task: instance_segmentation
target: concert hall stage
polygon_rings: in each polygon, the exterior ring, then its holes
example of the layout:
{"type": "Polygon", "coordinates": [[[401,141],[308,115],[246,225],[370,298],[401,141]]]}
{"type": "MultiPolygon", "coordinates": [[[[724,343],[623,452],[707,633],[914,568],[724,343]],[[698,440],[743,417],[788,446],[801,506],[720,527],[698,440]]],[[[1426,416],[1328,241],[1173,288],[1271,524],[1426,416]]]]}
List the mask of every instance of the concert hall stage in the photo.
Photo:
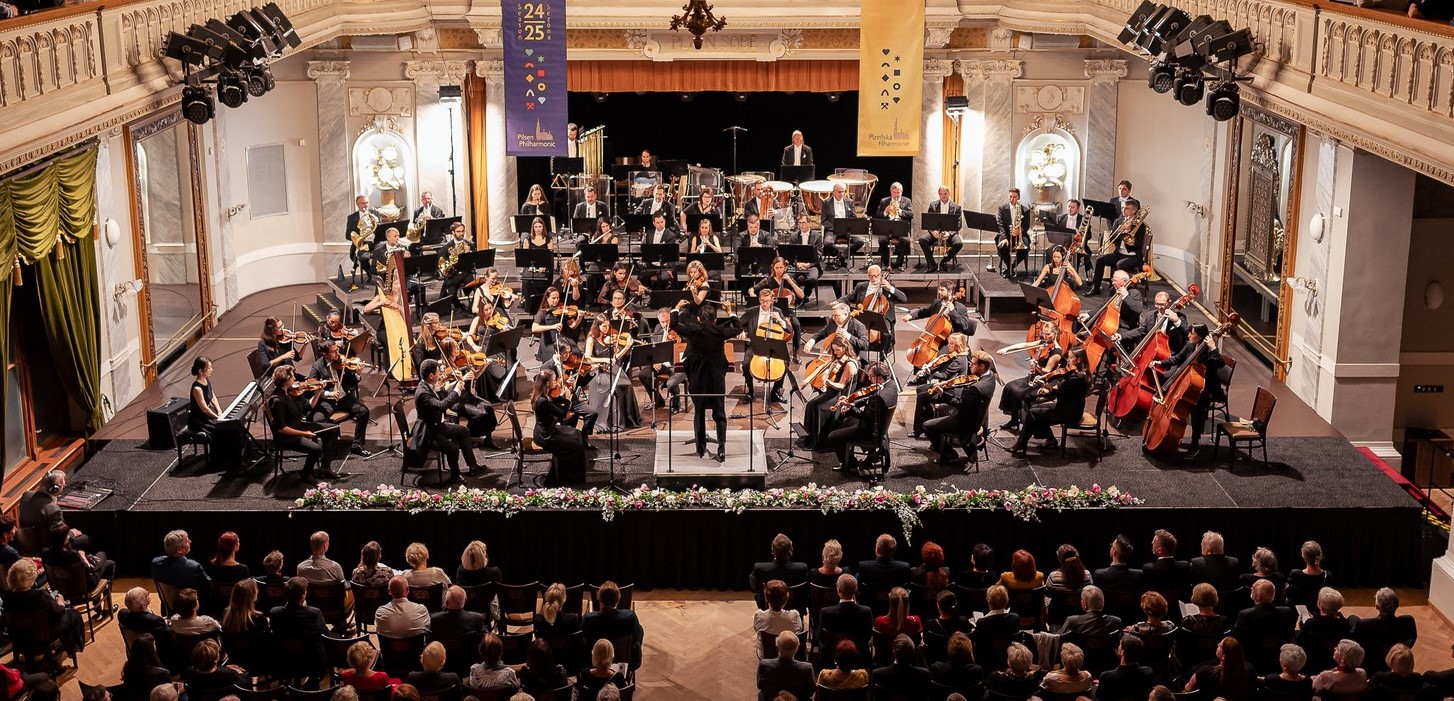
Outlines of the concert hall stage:
{"type": "MultiPolygon", "coordinates": [[[[275,478],[269,465],[234,478],[209,470],[199,456],[174,467],[175,451],[146,449],[145,409],[186,393],[191,353],[213,357],[219,394],[224,404],[247,379],[243,355],[254,345],[263,310],[283,309],[303,288],[287,288],[250,297],[161,379],[109,421],[92,441],[89,460],[75,471],[71,484],[110,488],[115,493],[92,511],[66,514],[69,522],[95,535],[126,576],[144,576],[143,564],[159,552],[162,536],[174,527],[189,530],[198,557],[210,556],[211,544],[224,529],[240,533],[243,560],[254,564],[272,547],[282,548],[290,570],[307,552],[307,534],[321,528],[333,534],[332,558],[350,564],[364,541],[379,540],[389,564],[400,565],[404,546],[416,540],[429,544],[438,565],[451,570],[465,542],[477,538],[489,543],[492,561],[514,576],[575,583],[610,578],[644,587],[742,589],[751,562],[767,558],[770,539],[781,530],[795,539],[799,559],[815,562],[821,542],[834,537],[844,544],[846,562],[868,558],[877,533],[903,533],[899,517],[889,510],[824,513],[811,509],[760,509],[739,514],[702,510],[621,513],[608,523],[594,510],[532,510],[516,514],[370,511],[292,511],[307,486],[297,478],[299,462],[285,463],[286,475],[275,478]]],[[[914,400],[912,390],[901,397],[892,427],[894,466],[883,485],[890,490],[1021,489],[1032,483],[1052,487],[1114,485],[1145,501],[1137,507],[1040,512],[1040,522],[1026,522],[1005,510],[921,512],[906,559],[917,560],[916,547],[929,538],[945,546],[952,567],[962,567],[974,543],[1026,546],[1049,570],[1056,545],[1074,542],[1093,566],[1105,566],[1105,546],[1118,533],[1127,533],[1143,552],[1155,528],[1167,528],[1181,537],[1181,557],[1193,556],[1201,531],[1214,528],[1225,534],[1230,554],[1245,558],[1259,545],[1274,548],[1288,569],[1305,539],[1319,540],[1340,586],[1419,585],[1429,573],[1425,541],[1442,550],[1441,538],[1420,538],[1422,518],[1418,504],[1240,349],[1229,345],[1227,353],[1243,358],[1230,396],[1233,413],[1245,411],[1258,384],[1273,389],[1281,399],[1270,430],[1269,465],[1239,459],[1233,473],[1225,455],[1213,462],[1209,449],[1196,461],[1147,459],[1137,437],[1112,433],[1109,452],[1096,461],[1094,440],[1073,438],[1068,458],[1032,447],[1028,460],[1007,454],[1013,435],[997,431],[977,474],[934,464],[926,442],[907,438],[914,400]]],[[[817,484],[857,490],[865,482],[833,470],[832,453],[817,453],[817,461],[778,463],[776,451],[788,446],[787,421],[779,414],[776,428],[759,414],[755,428],[774,467],[765,477],[767,489],[817,484]]],[[[658,439],[648,411],[645,425],[622,433],[616,473],[622,485],[654,484],[653,461],[658,439]]],[[[364,489],[400,483],[399,459],[385,455],[366,462],[352,456],[340,468],[352,475],[337,486],[364,489]]],[[[485,459],[486,473],[464,480],[469,487],[504,488],[513,473],[512,455],[485,459]]],[[[992,349],[1024,331],[1018,322],[982,323],[975,344],[992,349]]],[[[387,446],[390,428],[379,399],[369,399],[377,423],[368,433],[371,450],[387,446]]],[[[606,487],[612,466],[598,461],[581,488],[606,487]]],[[[673,416],[672,433],[678,443],[691,436],[691,413],[673,416]]],[[[746,406],[731,398],[732,430],[747,429],[746,406]]],[[[1010,377],[1022,373],[1006,355],[1000,367],[1010,377]]],[[[509,425],[502,424],[495,441],[505,444],[509,425]]],[[[728,377],[728,391],[739,389],[741,377],[728,377]]],[[[528,466],[527,483],[545,467],[528,466]]],[[[419,486],[438,489],[433,473],[419,486]]],[[[378,380],[365,379],[364,389],[371,393],[378,380]]]]}

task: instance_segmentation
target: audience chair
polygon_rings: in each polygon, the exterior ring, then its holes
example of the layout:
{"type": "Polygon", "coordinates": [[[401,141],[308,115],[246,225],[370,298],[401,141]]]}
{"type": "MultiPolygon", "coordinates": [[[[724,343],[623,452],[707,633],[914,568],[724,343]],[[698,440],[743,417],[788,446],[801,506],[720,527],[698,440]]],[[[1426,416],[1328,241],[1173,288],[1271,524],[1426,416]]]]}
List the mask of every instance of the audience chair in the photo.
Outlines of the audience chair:
{"type": "Polygon", "coordinates": [[[1106,391],[1095,391],[1096,400],[1094,412],[1083,412],[1078,423],[1061,423],[1059,439],[1062,459],[1067,456],[1068,442],[1068,437],[1072,435],[1079,436],[1090,436],[1096,438],[1097,454],[1097,459],[1103,458],[1107,445],[1107,429],[1105,425],[1105,419],[1106,391]]]}
{"type": "Polygon", "coordinates": [[[947,644],[949,636],[944,635],[928,630],[924,630],[922,653],[925,664],[947,660],[947,644]]]}
{"type": "Polygon", "coordinates": [[[341,679],[340,671],[352,668],[347,658],[348,649],[355,643],[364,642],[373,647],[373,643],[369,635],[362,633],[355,637],[338,637],[326,634],[322,637],[326,657],[331,676],[336,685],[341,679]]]}
{"type": "Polygon", "coordinates": [[[350,583],[354,598],[354,618],[360,632],[365,632],[375,624],[376,611],[391,600],[388,590],[387,584],[377,585],[364,585],[356,583],[350,583]]]}
{"type": "Polygon", "coordinates": [[[286,684],[309,679],[322,679],[328,675],[328,662],[319,636],[286,636],[272,635],[269,650],[272,654],[272,660],[269,671],[271,676],[286,684]]]}
{"type": "Polygon", "coordinates": [[[420,690],[420,697],[421,701],[461,701],[463,693],[461,686],[455,686],[436,690],[420,690]]]}
{"type": "Polygon", "coordinates": [[[444,583],[436,583],[425,587],[410,587],[408,594],[408,600],[425,606],[431,613],[443,611],[444,583]]]}
{"type": "Polygon", "coordinates": [[[267,669],[266,658],[268,647],[268,637],[267,633],[245,634],[231,634],[224,632],[222,636],[223,647],[227,652],[232,664],[242,667],[247,675],[253,677],[261,676],[267,669]]]}
{"type": "MultiPolygon", "coordinates": [[[[439,484],[444,484],[443,458],[439,451],[431,447],[426,447],[424,455],[420,456],[413,450],[409,448],[407,438],[403,438],[402,442],[404,455],[401,461],[401,474],[399,485],[406,485],[407,477],[411,469],[418,473],[421,479],[423,474],[428,472],[431,461],[439,484]]],[[[407,437],[409,424],[407,418],[405,407],[405,400],[400,399],[391,404],[391,411],[394,419],[402,434],[407,437]]]]}
{"type": "Polygon", "coordinates": [[[72,565],[65,567],[50,566],[45,569],[50,588],[61,594],[70,603],[71,607],[80,609],[84,616],[89,629],[91,641],[95,642],[95,622],[93,616],[93,610],[104,618],[110,618],[114,612],[112,601],[112,585],[109,579],[100,579],[95,587],[88,587],[88,568],[86,563],[79,560],[72,565]]]}
{"type": "Polygon", "coordinates": [[[1214,460],[1218,457],[1222,438],[1226,436],[1231,454],[1229,470],[1235,472],[1235,464],[1240,450],[1239,445],[1246,445],[1248,460],[1252,460],[1252,450],[1257,447],[1261,448],[1264,468],[1268,462],[1267,451],[1266,431],[1277,402],[1276,396],[1263,387],[1257,387],[1252,413],[1249,421],[1250,425],[1228,419],[1217,423],[1214,433],[1214,460]]]}
{"type": "MultiPolygon", "coordinates": [[[[617,608],[623,610],[634,609],[633,600],[634,583],[632,584],[624,584],[618,586],[620,593],[620,599],[617,608]]],[[[597,598],[597,592],[599,589],[599,585],[586,585],[591,594],[592,610],[598,610],[599,606],[597,598]]]]}
{"type": "Polygon", "coordinates": [[[1105,613],[1119,617],[1124,624],[1129,625],[1146,620],[1145,616],[1140,607],[1140,599],[1144,592],[1140,587],[1122,589],[1104,589],[1105,601],[1105,613]]]}
{"type": "MultiPolygon", "coordinates": [[[[64,652],[64,647],[53,633],[49,620],[50,612],[42,610],[28,613],[3,612],[3,619],[15,663],[25,670],[35,670],[37,663],[44,663],[44,671],[58,677],[63,669],[56,660],[56,655],[64,652]]],[[[72,670],[78,669],[78,659],[72,658],[72,670]]]]}
{"type": "Polygon", "coordinates": [[[1097,678],[1101,673],[1118,666],[1119,660],[1117,649],[1122,635],[1121,630],[1105,634],[1090,635],[1074,632],[1061,636],[1061,643],[1074,643],[1084,651],[1084,668],[1097,678]]]}
{"type": "MultiPolygon", "coordinates": [[[[525,436],[514,403],[505,403],[505,413],[511,428],[511,452],[514,456],[514,485],[524,485],[525,465],[529,463],[554,465],[555,458],[550,452],[534,443],[533,436],[525,436]]],[[[546,472],[533,474],[532,482],[538,486],[546,472]]],[[[507,480],[506,489],[510,486],[511,481],[507,480]]]]}
{"type": "Polygon", "coordinates": [[[872,666],[870,634],[866,632],[859,637],[855,635],[828,630],[819,631],[818,651],[816,655],[817,661],[815,665],[819,669],[833,666],[832,654],[834,650],[841,640],[852,640],[859,651],[859,663],[856,668],[868,669],[872,666]]]}
{"type": "Polygon", "coordinates": [[[501,583],[497,585],[497,591],[500,610],[500,618],[497,629],[502,633],[508,632],[508,626],[513,625],[517,627],[533,626],[533,618],[536,611],[536,602],[540,587],[539,582],[533,581],[525,584],[513,585],[501,583]]]}
{"type": "Polygon", "coordinates": [[[834,605],[838,602],[838,596],[835,588],[809,583],[809,612],[812,621],[817,622],[822,607],[834,605]]]}
{"type": "Polygon", "coordinates": [[[963,586],[952,582],[949,589],[955,593],[959,609],[967,615],[974,612],[988,613],[987,589],[963,586]]]}
{"type": "MultiPolygon", "coordinates": [[[[528,649],[534,638],[534,630],[528,630],[524,632],[516,633],[505,632],[499,635],[504,648],[502,660],[506,665],[523,665],[527,660],[528,649]]],[[[630,647],[628,646],[627,651],[629,660],[630,647]]]]}
{"type": "Polygon", "coordinates": [[[346,585],[343,581],[324,583],[309,583],[307,589],[306,600],[309,606],[319,609],[325,621],[331,629],[337,631],[342,630],[346,632],[351,627],[349,623],[349,612],[347,608],[346,585]]]}
{"type": "Polygon", "coordinates": [[[479,613],[485,617],[487,625],[493,622],[493,610],[492,606],[496,597],[496,583],[488,583],[483,585],[469,586],[461,586],[465,593],[466,598],[463,608],[468,611],[479,613]]]}
{"type": "MultiPolygon", "coordinates": [[[[777,635],[764,631],[757,632],[759,648],[759,659],[774,659],[778,656],[776,643],[777,635]]],[[[801,661],[807,661],[807,632],[800,632],[795,634],[799,641],[799,646],[794,658],[801,661]]]]}
{"type": "Polygon", "coordinates": [[[1047,626],[1053,628],[1058,626],[1071,616],[1083,614],[1080,589],[1071,590],[1067,589],[1046,587],[1046,596],[1048,600],[1047,611],[1047,626]]]}
{"type": "MultiPolygon", "coordinates": [[[[335,690],[331,688],[326,689],[310,690],[289,685],[284,688],[287,694],[286,698],[292,701],[326,701],[331,698],[335,690]]],[[[360,700],[362,696],[360,692],[360,700]]]]}
{"type": "Polygon", "coordinates": [[[480,662],[479,647],[482,635],[466,635],[454,637],[433,636],[432,641],[440,643],[445,648],[446,656],[445,670],[461,675],[462,679],[467,678],[469,669],[472,664],[480,662]]]}
{"type": "Polygon", "coordinates": [[[924,622],[937,617],[937,608],[936,599],[942,589],[932,589],[926,586],[911,581],[906,586],[910,596],[911,613],[920,617],[924,622]]]}
{"type": "Polygon", "coordinates": [[[1019,615],[1020,619],[1020,626],[1022,630],[1040,631],[1043,627],[1045,616],[1045,599],[1046,587],[1042,586],[1031,589],[1015,589],[1009,590],[1009,610],[1019,615]]]}
{"type": "Polygon", "coordinates": [[[924,698],[924,692],[913,692],[893,689],[882,685],[878,683],[872,683],[872,701],[922,701],[924,698]]]}
{"type": "Polygon", "coordinates": [[[873,438],[862,440],[852,440],[848,442],[845,452],[844,471],[850,474],[855,474],[871,483],[884,480],[892,466],[891,450],[888,435],[888,431],[895,412],[889,411],[884,414],[873,438]]]}
{"type": "Polygon", "coordinates": [[[1231,630],[1211,633],[1200,633],[1179,627],[1174,637],[1175,642],[1172,654],[1178,668],[1183,671],[1192,670],[1203,663],[1216,660],[1216,650],[1221,640],[1231,634],[1231,630]]]}
{"type": "MultiPolygon", "coordinates": [[[[204,641],[210,639],[220,641],[220,633],[202,634],[182,634],[174,632],[164,661],[170,669],[177,673],[191,666],[192,655],[195,648],[204,641]]],[[[219,667],[224,666],[229,663],[227,655],[223,650],[219,663],[219,667]]]]}
{"type": "Polygon", "coordinates": [[[542,689],[530,687],[523,687],[522,691],[531,695],[537,701],[574,701],[574,685],[569,684],[555,689],[542,689]]]}
{"type": "Polygon", "coordinates": [[[379,637],[382,669],[392,677],[401,679],[406,678],[409,672],[422,671],[420,657],[426,644],[427,635],[423,633],[406,638],[397,638],[379,637]]]}
{"type": "Polygon", "coordinates": [[[211,467],[210,444],[210,435],[204,431],[193,431],[188,425],[190,413],[190,407],[185,407],[171,416],[171,428],[174,439],[174,444],[177,456],[175,467],[179,468],[183,461],[183,448],[187,446],[193,446],[193,458],[197,455],[200,446],[207,465],[211,467]]]}
{"type": "Polygon", "coordinates": [[[579,584],[566,587],[566,594],[563,611],[583,615],[585,611],[585,596],[588,585],[583,582],[579,584]]]}
{"type": "MultiPolygon", "coordinates": [[[[1223,388],[1230,388],[1237,364],[1237,359],[1223,356],[1224,367],[1218,369],[1218,377],[1223,388]]],[[[1224,421],[1230,421],[1231,417],[1228,411],[1227,400],[1223,399],[1222,401],[1210,401],[1208,414],[1209,418],[1214,411],[1220,411],[1224,421]]]]}
{"type": "Polygon", "coordinates": [[[1171,678],[1169,664],[1174,642],[1178,636],[1180,629],[1175,627],[1169,631],[1157,634],[1132,634],[1143,642],[1144,648],[1140,664],[1152,668],[1157,675],[1159,681],[1163,683],[1171,678]]]}
{"type": "Polygon", "coordinates": [[[614,656],[613,663],[620,664],[631,664],[635,639],[633,634],[628,634],[616,637],[610,639],[614,650],[614,656]]]}
{"type": "Polygon", "coordinates": [[[479,701],[508,701],[515,693],[512,689],[508,688],[484,690],[471,688],[467,688],[467,693],[479,701]]]}
{"type": "Polygon", "coordinates": [[[154,587],[158,595],[159,604],[162,611],[162,618],[170,618],[174,612],[174,608],[173,604],[176,599],[179,589],[171,585],[161,583],[153,580],[154,587]]]}
{"type": "Polygon", "coordinates": [[[47,546],[48,538],[43,529],[37,526],[17,527],[13,544],[22,555],[29,557],[41,557],[47,546]]]}
{"type": "Polygon", "coordinates": [[[234,685],[231,693],[239,697],[240,701],[274,701],[279,698],[281,689],[270,689],[258,690],[251,688],[247,688],[234,685]]]}
{"type": "Polygon", "coordinates": [[[260,611],[267,613],[273,608],[284,605],[287,601],[285,583],[265,583],[258,579],[258,597],[257,606],[260,611]]]}
{"type": "Polygon", "coordinates": [[[557,662],[565,666],[567,670],[579,670],[589,662],[583,634],[579,629],[563,636],[549,637],[542,637],[550,646],[557,662]]]}
{"type": "Polygon", "coordinates": [[[855,689],[833,689],[817,684],[813,697],[817,701],[868,701],[870,689],[866,687],[855,689]]]}
{"type": "Polygon", "coordinates": [[[1230,590],[1221,590],[1217,591],[1218,603],[1215,608],[1216,612],[1234,622],[1239,612],[1254,605],[1251,598],[1250,587],[1243,586],[1230,590]]]}

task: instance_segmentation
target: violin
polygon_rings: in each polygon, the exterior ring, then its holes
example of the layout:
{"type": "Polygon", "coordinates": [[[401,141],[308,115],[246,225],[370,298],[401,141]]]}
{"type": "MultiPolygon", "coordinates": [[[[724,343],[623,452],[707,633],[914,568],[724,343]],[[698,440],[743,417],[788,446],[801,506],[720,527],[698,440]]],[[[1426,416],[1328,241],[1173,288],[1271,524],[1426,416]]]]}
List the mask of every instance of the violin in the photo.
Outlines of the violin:
{"type": "Polygon", "coordinates": [[[299,331],[290,331],[285,328],[279,330],[276,337],[278,343],[312,343],[312,337],[305,332],[299,331]]]}
{"type": "Polygon", "coordinates": [[[326,381],[315,378],[300,381],[296,381],[287,387],[287,392],[290,397],[296,398],[308,393],[320,390],[325,386],[326,381]]]}
{"type": "Polygon", "coordinates": [[[940,302],[941,309],[926,322],[924,329],[910,347],[907,357],[913,367],[918,368],[935,359],[939,354],[939,347],[948,340],[949,335],[953,333],[953,326],[947,314],[954,308],[955,302],[964,298],[966,291],[962,286],[948,300],[940,302]]]}
{"type": "Polygon", "coordinates": [[[371,368],[377,368],[372,364],[368,363],[357,357],[343,358],[341,357],[333,363],[333,369],[341,371],[348,371],[357,372],[366,367],[371,368]]]}
{"type": "Polygon", "coordinates": [[[951,389],[978,382],[979,376],[975,375],[960,375],[934,384],[927,388],[926,392],[932,395],[941,393],[951,389]]]}
{"type": "Polygon", "coordinates": [[[550,314],[556,316],[563,316],[567,318],[576,318],[579,314],[579,307],[575,305],[564,305],[550,310],[550,314]]]}
{"type": "Polygon", "coordinates": [[[966,356],[968,352],[961,352],[941,355],[918,369],[910,380],[921,380],[931,375],[945,364],[957,357],[966,356]]]}
{"type": "Polygon", "coordinates": [[[450,338],[457,342],[461,341],[463,337],[463,332],[460,328],[439,327],[434,330],[433,335],[436,340],[442,340],[446,338],[450,338]]]}
{"type": "Polygon", "coordinates": [[[833,412],[841,411],[851,406],[853,406],[877,394],[883,387],[883,383],[873,383],[839,399],[833,406],[833,412]]]}

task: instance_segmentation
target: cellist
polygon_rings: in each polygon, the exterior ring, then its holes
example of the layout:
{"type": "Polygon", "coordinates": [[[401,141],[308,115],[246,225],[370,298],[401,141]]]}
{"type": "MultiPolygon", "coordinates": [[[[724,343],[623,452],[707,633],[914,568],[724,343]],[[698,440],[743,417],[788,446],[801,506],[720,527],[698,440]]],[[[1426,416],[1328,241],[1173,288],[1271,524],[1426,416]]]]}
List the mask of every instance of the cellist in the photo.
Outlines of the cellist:
{"type": "Polygon", "coordinates": [[[814,345],[840,335],[849,343],[856,353],[868,350],[867,331],[862,322],[852,317],[850,307],[847,303],[835,302],[831,307],[832,311],[829,319],[824,328],[807,341],[804,347],[805,352],[811,353],[814,345]]]}
{"type": "Polygon", "coordinates": [[[1044,265],[1032,285],[1036,287],[1051,289],[1066,276],[1070,278],[1064,282],[1069,285],[1073,281],[1072,289],[1077,289],[1085,283],[1073,266],[1067,263],[1065,250],[1062,246],[1056,245],[1050,250],[1050,262],[1044,265]]]}
{"type": "MultiPolygon", "coordinates": [[[[937,285],[937,299],[919,310],[902,316],[902,320],[906,323],[916,319],[925,319],[942,313],[947,315],[954,333],[960,333],[971,337],[977,332],[977,324],[970,317],[969,309],[963,304],[953,298],[958,288],[957,282],[943,278],[937,285]]],[[[937,350],[942,352],[949,343],[949,336],[945,336],[941,341],[937,350]]]]}
{"type": "MultiPolygon", "coordinates": [[[[763,286],[756,291],[759,305],[744,312],[742,320],[743,331],[750,343],[745,350],[742,369],[746,390],[749,400],[755,399],[753,378],[750,370],[752,355],[750,342],[752,338],[766,335],[769,326],[775,324],[785,330],[795,330],[783,313],[774,304],[776,298],[775,287],[763,286]]],[[[783,377],[772,383],[770,394],[771,401],[784,404],[787,400],[782,391],[786,373],[783,377]]]]}
{"type": "Polygon", "coordinates": [[[948,338],[948,352],[941,355],[915,373],[909,384],[919,384],[912,428],[909,437],[918,439],[922,435],[924,421],[934,418],[936,405],[946,403],[957,391],[929,393],[931,384],[924,384],[944,381],[950,378],[966,374],[969,369],[968,337],[961,333],[952,333],[948,338]]]}
{"type": "MultiPolygon", "coordinates": [[[[781,315],[793,334],[792,347],[794,363],[801,346],[801,325],[795,311],[805,295],[804,291],[791,276],[787,274],[788,262],[780,256],[773,260],[770,275],[757,283],[752,289],[751,294],[758,295],[765,290],[773,293],[771,303],[780,311],[781,315]]],[[[746,327],[749,331],[756,326],[746,327]]]]}
{"type": "MultiPolygon", "coordinates": [[[[1227,388],[1222,385],[1219,370],[1226,365],[1218,349],[1216,339],[1212,339],[1212,343],[1201,353],[1199,359],[1205,370],[1205,383],[1199,398],[1190,414],[1189,429],[1191,433],[1191,443],[1186,449],[1187,456],[1194,458],[1199,451],[1199,441],[1208,417],[1208,409],[1212,402],[1225,402],[1227,388]]],[[[1197,350],[1208,337],[1209,329],[1206,324],[1197,323],[1190,326],[1187,343],[1169,359],[1155,362],[1155,367],[1168,371],[1168,377],[1180,372],[1183,367],[1198,360],[1197,350]]]]}
{"type": "Polygon", "coordinates": [[[1020,427],[1022,408],[1028,395],[1035,390],[1040,381],[1040,377],[1056,370],[1063,360],[1063,351],[1058,342],[1058,330],[1054,321],[1043,321],[1040,325],[1040,341],[1042,345],[1028,351],[1031,361],[1030,373],[1006,384],[1002,393],[999,407],[1010,419],[1000,428],[1003,430],[1014,430],[1020,427]]]}
{"type": "MultiPolygon", "coordinates": [[[[1120,333],[1124,333],[1136,327],[1140,320],[1140,316],[1144,308],[1144,299],[1139,291],[1130,286],[1130,274],[1121,269],[1112,274],[1111,284],[1113,289],[1111,298],[1106,304],[1118,304],[1120,308],[1120,333]]],[[[1088,313],[1082,313],[1079,318],[1083,322],[1089,322],[1091,317],[1088,313]]]]}
{"type": "MultiPolygon", "coordinates": [[[[883,274],[880,265],[870,265],[867,271],[868,280],[857,284],[851,292],[836,301],[854,306],[860,305],[868,298],[879,294],[890,300],[901,304],[907,302],[907,297],[904,292],[891,284],[883,274]]],[[[887,344],[892,345],[893,335],[894,315],[885,313],[885,318],[888,324],[887,344]]]]}

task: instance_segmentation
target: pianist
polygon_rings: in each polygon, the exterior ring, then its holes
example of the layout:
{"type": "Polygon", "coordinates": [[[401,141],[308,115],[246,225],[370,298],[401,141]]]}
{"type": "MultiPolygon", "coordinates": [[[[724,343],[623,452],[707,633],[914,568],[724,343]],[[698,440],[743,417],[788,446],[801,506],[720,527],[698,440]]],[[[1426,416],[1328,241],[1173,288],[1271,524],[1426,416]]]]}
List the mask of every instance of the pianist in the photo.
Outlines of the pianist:
{"type": "Polygon", "coordinates": [[[213,373],[213,365],[211,359],[200,355],[193,363],[192,372],[195,378],[191,386],[190,399],[190,409],[188,417],[188,428],[192,433],[210,436],[213,423],[222,417],[223,411],[210,383],[210,378],[213,373]]]}

